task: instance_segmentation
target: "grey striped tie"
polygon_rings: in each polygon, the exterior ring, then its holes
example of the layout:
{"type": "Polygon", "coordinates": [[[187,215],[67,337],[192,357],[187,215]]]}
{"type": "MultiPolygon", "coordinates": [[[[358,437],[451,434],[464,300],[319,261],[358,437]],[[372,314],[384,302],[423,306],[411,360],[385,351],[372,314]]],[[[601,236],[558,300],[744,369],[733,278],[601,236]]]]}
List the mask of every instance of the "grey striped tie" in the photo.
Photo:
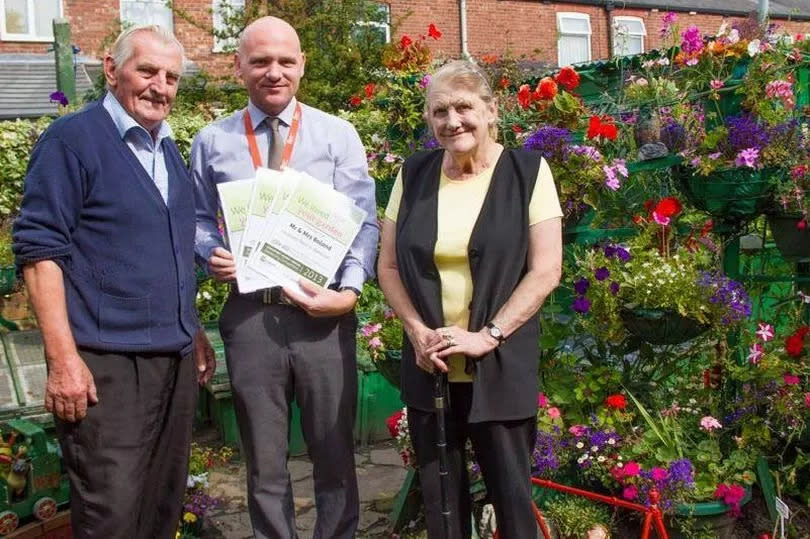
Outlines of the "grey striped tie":
{"type": "Polygon", "coordinates": [[[282,140],[279,129],[279,118],[275,117],[267,117],[266,122],[269,126],[271,131],[271,135],[268,147],[268,159],[267,161],[269,169],[280,170],[284,143],[282,140]]]}

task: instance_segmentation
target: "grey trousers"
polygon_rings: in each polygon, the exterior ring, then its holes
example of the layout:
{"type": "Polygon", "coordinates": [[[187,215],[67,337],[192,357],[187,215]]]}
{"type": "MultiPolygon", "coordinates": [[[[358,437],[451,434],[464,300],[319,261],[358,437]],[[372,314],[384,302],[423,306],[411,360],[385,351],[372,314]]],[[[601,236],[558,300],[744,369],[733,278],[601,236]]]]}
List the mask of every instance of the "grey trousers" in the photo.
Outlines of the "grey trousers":
{"type": "Polygon", "coordinates": [[[79,353],[94,376],[99,402],[88,409],[87,417],[76,424],[55,420],[71,487],[72,535],[77,538],[122,539],[173,539],[177,530],[186,486],[189,449],[197,392],[196,377],[191,356],[182,357],[178,354],[121,354],[80,349],[79,353]]]}
{"type": "Polygon", "coordinates": [[[224,343],[241,440],[247,467],[248,506],[255,538],[284,539],[297,537],[291,483],[287,467],[290,406],[294,398],[301,409],[303,435],[312,461],[317,515],[314,539],[354,538],[359,518],[359,498],[354,463],[353,427],[356,409],[357,387],[355,348],[356,317],[353,312],[336,318],[312,318],[299,309],[285,305],[267,305],[231,294],[220,317],[220,330],[224,343]]]}

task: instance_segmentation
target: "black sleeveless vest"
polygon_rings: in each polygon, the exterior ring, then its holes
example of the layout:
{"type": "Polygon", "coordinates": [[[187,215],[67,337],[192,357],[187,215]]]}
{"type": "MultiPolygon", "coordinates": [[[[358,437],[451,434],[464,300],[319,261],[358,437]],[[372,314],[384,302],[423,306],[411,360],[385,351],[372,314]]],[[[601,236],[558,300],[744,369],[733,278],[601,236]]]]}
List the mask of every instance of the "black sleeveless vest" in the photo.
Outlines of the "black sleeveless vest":
{"type": "MultiPolygon", "coordinates": [[[[488,323],[509,298],[526,272],[529,234],[529,205],[540,165],[540,155],[519,149],[505,149],[496,165],[491,183],[469,241],[468,256],[473,284],[469,331],[478,331],[488,323]]],[[[400,277],[415,307],[428,327],[435,328],[444,326],[440,277],[434,262],[434,250],[437,239],[437,207],[443,149],[416,153],[406,160],[402,168],[403,192],[397,219],[396,254],[400,277]]],[[[537,313],[493,351],[474,363],[473,398],[469,422],[523,419],[536,414],[539,322],[537,313]]],[[[432,387],[433,376],[417,367],[413,348],[406,335],[403,344],[401,375],[402,399],[409,406],[426,411],[433,410],[432,387]]]]}

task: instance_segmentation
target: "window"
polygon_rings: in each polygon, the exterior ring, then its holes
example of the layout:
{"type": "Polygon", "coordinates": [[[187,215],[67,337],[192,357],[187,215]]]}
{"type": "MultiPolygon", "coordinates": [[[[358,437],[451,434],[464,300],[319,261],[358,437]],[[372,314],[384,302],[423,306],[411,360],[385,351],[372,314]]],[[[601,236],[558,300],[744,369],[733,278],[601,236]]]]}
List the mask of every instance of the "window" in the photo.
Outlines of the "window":
{"type": "MultiPolygon", "coordinates": [[[[212,5],[213,29],[218,32],[229,30],[233,31],[228,22],[234,15],[245,9],[245,0],[213,0],[212,5]]],[[[234,36],[220,37],[215,36],[212,52],[230,52],[236,49],[238,45],[238,37],[234,36]]]]}
{"type": "Polygon", "coordinates": [[[591,61],[591,28],[589,15],[575,12],[558,12],[557,17],[558,45],[558,64],[562,66],[591,61]]]}
{"type": "Polygon", "coordinates": [[[618,16],[613,18],[613,52],[614,56],[621,56],[639,54],[644,52],[644,40],[646,35],[646,31],[644,23],[642,19],[637,17],[618,16]]]}
{"type": "Polygon", "coordinates": [[[173,30],[173,16],[171,8],[167,5],[165,0],[121,0],[121,21],[126,24],[139,26],[144,25],[158,25],[169,30],[173,30]]]}
{"type": "Polygon", "coordinates": [[[61,0],[0,0],[1,9],[0,14],[0,38],[9,41],[39,41],[46,42],[53,41],[52,19],[62,17],[62,5],[61,0]]]}
{"type": "Polygon", "coordinates": [[[390,43],[390,8],[388,4],[378,4],[375,8],[371,20],[358,21],[354,34],[357,41],[363,41],[376,42],[380,44],[390,43]]]}

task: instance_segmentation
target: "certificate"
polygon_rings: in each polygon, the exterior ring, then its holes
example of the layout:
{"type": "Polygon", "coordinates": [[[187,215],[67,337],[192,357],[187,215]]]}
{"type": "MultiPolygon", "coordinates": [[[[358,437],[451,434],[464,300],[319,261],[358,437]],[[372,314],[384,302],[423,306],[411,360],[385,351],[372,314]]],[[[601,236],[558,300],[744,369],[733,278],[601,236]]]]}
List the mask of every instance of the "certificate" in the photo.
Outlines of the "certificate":
{"type": "Polygon", "coordinates": [[[363,223],[366,213],[355,205],[352,199],[310,176],[287,168],[282,173],[282,185],[295,185],[286,203],[279,203],[279,212],[272,227],[265,229],[256,247],[250,254],[247,267],[273,282],[299,290],[298,281],[303,278],[324,288],[331,281],[363,223]]]}

